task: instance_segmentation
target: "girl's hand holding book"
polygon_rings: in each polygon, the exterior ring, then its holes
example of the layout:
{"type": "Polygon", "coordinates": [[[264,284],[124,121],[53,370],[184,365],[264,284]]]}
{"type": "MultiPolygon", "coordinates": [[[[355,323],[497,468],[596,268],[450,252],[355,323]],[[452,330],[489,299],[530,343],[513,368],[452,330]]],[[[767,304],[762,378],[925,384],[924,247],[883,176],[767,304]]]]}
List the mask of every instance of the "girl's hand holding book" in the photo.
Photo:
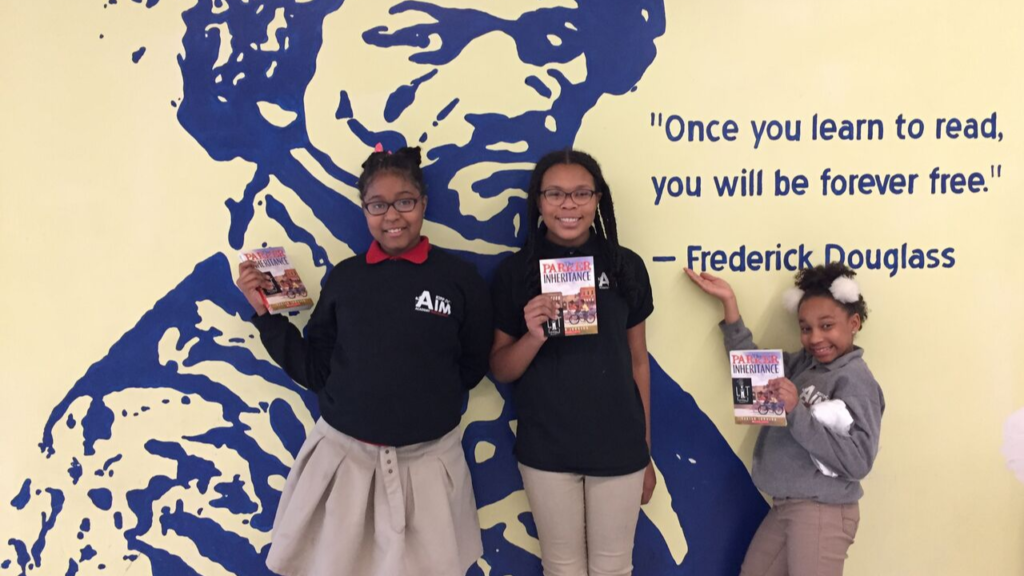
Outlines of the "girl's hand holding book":
{"type": "Polygon", "coordinates": [[[769,392],[777,397],[778,401],[783,402],[785,411],[788,414],[794,409],[799,401],[799,397],[797,389],[794,383],[787,378],[776,378],[768,381],[767,386],[769,392]]]}
{"type": "Polygon", "coordinates": [[[250,261],[240,262],[238,269],[238,278],[236,281],[236,285],[246,298],[255,311],[257,315],[261,316],[267,313],[267,309],[264,303],[260,290],[265,290],[272,289],[273,285],[256,266],[255,262],[250,261]]]}
{"type": "Polygon", "coordinates": [[[541,294],[530,300],[524,308],[524,317],[528,331],[527,336],[531,336],[541,341],[546,341],[547,337],[544,332],[543,325],[550,320],[555,320],[558,316],[558,310],[554,301],[548,296],[541,294]]]}

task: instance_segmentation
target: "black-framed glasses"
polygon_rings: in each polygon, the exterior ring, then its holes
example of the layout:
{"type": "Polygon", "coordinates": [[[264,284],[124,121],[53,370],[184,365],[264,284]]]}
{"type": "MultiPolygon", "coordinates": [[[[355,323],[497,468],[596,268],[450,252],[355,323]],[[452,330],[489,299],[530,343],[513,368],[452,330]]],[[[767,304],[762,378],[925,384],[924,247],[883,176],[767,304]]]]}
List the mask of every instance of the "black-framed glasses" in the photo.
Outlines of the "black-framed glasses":
{"type": "Polygon", "coordinates": [[[369,214],[375,216],[380,216],[386,214],[388,210],[393,206],[398,213],[408,213],[415,209],[422,197],[416,197],[414,198],[402,198],[393,202],[375,201],[367,203],[363,203],[364,210],[369,214]]]}
{"type": "Polygon", "coordinates": [[[567,197],[571,197],[576,204],[585,204],[595,197],[596,193],[594,190],[583,188],[574,190],[570,192],[555,188],[540,191],[541,196],[547,201],[556,205],[561,205],[567,197]]]}

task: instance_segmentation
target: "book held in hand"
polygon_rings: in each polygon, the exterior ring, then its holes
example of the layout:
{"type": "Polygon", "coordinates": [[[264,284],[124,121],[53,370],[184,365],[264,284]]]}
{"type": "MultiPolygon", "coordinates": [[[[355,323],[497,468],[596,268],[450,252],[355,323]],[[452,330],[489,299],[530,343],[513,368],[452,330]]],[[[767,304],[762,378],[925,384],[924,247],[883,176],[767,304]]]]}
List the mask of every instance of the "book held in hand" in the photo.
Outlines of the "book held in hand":
{"type": "Polygon", "coordinates": [[[313,302],[297,271],[290,262],[283,247],[272,247],[238,253],[240,261],[254,261],[258,270],[273,284],[272,288],[260,291],[264,304],[270,314],[276,314],[312,308],[313,302]]]}
{"type": "Polygon", "coordinates": [[[545,335],[549,337],[598,334],[597,308],[593,256],[578,257],[540,260],[541,292],[555,301],[558,311],[558,317],[544,324],[545,335]]]}
{"type": "Polygon", "coordinates": [[[784,377],[783,354],[781,350],[738,350],[729,352],[733,393],[735,422],[739,424],[767,425],[772,426],[787,426],[787,418],[783,403],[767,386],[768,380],[784,377]]]}

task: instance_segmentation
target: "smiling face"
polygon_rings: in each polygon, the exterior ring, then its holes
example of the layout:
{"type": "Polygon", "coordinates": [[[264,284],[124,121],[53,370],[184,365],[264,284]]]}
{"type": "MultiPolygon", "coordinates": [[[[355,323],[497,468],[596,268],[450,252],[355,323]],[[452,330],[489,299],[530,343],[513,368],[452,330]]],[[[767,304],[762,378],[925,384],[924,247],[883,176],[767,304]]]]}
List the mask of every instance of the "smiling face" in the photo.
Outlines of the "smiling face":
{"type": "Polygon", "coordinates": [[[575,192],[583,190],[595,191],[595,179],[585,167],[575,164],[556,164],[545,172],[541,182],[540,195],[536,199],[541,217],[547,229],[547,239],[553,243],[564,246],[579,246],[587,241],[601,195],[595,193],[589,200],[578,203],[571,195],[575,192]],[[561,202],[548,199],[544,194],[550,191],[560,191],[565,196],[561,202]]]}
{"type": "Polygon", "coordinates": [[[834,299],[824,296],[812,296],[802,302],[799,309],[799,322],[802,346],[821,363],[826,364],[831,362],[852,350],[854,336],[861,326],[860,314],[850,314],[834,299]]]}
{"type": "Polygon", "coordinates": [[[391,255],[398,255],[415,246],[419,241],[426,207],[427,199],[411,180],[395,174],[384,172],[374,177],[367,187],[363,200],[367,226],[372,236],[381,246],[384,251],[391,255]],[[410,212],[400,212],[394,203],[401,206],[411,201],[415,203],[410,212]],[[386,212],[377,216],[370,213],[374,205],[382,207],[386,206],[386,212]]]}

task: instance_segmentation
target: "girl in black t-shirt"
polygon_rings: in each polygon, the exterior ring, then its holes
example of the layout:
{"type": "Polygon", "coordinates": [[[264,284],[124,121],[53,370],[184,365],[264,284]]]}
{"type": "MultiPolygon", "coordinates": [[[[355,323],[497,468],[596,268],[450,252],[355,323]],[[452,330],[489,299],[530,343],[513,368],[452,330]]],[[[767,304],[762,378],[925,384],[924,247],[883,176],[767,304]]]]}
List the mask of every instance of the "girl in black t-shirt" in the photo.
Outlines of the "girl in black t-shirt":
{"type": "Polygon", "coordinates": [[[528,192],[528,239],[523,249],[505,260],[497,270],[492,292],[495,311],[495,336],[490,358],[493,376],[499,381],[514,382],[518,416],[516,452],[540,540],[545,575],[630,574],[633,539],[641,503],[648,502],[656,483],[650,456],[649,398],[650,378],[644,322],[653,310],[650,284],[643,262],[635,253],[619,246],[611,192],[595,159],[577,150],[562,150],[545,155],[533,170],[528,192]],[[540,259],[593,256],[598,333],[593,335],[546,338],[543,326],[559,317],[556,303],[540,292],[540,259]]]}

